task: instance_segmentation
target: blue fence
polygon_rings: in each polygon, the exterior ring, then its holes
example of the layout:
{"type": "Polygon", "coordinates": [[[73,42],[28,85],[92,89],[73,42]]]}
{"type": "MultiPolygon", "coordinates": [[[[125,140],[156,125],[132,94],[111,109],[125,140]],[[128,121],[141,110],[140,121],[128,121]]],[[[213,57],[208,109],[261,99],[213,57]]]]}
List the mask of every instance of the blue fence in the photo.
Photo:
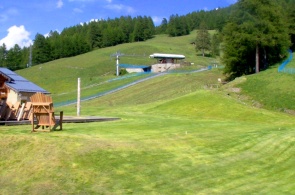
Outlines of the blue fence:
{"type": "Polygon", "coordinates": [[[289,54],[289,58],[286,60],[279,66],[278,71],[278,72],[282,72],[286,73],[295,74],[294,70],[295,72],[294,68],[286,68],[286,65],[290,62],[292,61],[293,55],[292,50],[288,50],[289,54]]]}
{"type": "MultiPolygon", "coordinates": [[[[202,68],[202,69],[186,71],[181,71],[177,70],[160,73],[139,73],[133,74],[129,76],[128,75],[112,79],[107,81],[108,82],[125,79],[127,78],[139,76],[143,75],[147,75],[147,76],[143,78],[139,78],[139,79],[135,81],[131,81],[129,84],[125,84],[109,90],[107,91],[97,93],[86,97],[82,97],[81,100],[81,101],[85,101],[93,99],[106,95],[110,94],[129,87],[141,82],[160,76],[168,74],[178,73],[179,74],[184,73],[184,74],[201,72],[204,71],[209,70],[209,68],[202,68]]],[[[77,102],[77,100],[69,100],[62,102],[54,103],[54,107],[58,107],[76,104],[77,102]]]]}
{"type": "Polygon", "coordinates": [[[295,74],[295,68],[284,68],[284,69],[280,71],[280,72],[292,74],[295,74]]]}

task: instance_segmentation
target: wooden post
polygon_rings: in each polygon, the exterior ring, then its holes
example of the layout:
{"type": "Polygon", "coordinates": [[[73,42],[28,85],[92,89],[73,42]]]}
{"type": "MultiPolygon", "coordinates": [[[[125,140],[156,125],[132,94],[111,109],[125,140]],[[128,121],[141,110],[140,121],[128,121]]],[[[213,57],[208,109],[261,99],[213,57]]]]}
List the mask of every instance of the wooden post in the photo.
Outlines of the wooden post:
{"type": "Polygon", "coordinates": [[[23,102],[19,113],[17,117],[17,121],[21,121],[19,120],[23,119],[24,110],[25,106],[25,102],[24,104],[23,102]]]}
{"type": "Polygon", "coordinates": [[[77,115],[79,118],[80,114],[80,81],[81,83],[80,78],[78,78],[78,87],[77,92],[78,90],[77,99],[77,115]]]}
{"type": "Polygon", "coordinates": [[[119,76],[119,55],[117,52],[116,61],[116,76],[119,76]]]}

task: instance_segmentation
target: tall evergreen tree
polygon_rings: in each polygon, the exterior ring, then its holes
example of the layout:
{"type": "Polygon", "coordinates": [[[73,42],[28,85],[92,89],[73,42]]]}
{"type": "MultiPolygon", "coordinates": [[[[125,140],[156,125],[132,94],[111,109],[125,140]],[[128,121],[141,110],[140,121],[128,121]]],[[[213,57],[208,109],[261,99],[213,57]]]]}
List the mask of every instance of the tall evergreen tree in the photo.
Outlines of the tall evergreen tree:
{"type": "Polygon", "coordinates": [[[38,64],[50,61],[52,59],[51,56],[51,50],[49,42],[48,42],[44,36],[38,33],[35,37],[33,48],[33,60],[34,64],[38,64]]]}
{"type": "Polygon", "coordinates": [[[30,58],[30,47],[25,47],[21,49],[21,63],[22,67],[20,68],[25,68],[29,66],[30,58]]]}
{"type": "Polygon", "coordinates": [[[62,57],[62,50],[61,52],[62,47],[61,42],[61,38],[60,34],[56,31],[50,31],[48,40],[49,40],[50,47],[52,48],[51,55],[52,59],[60,59],[58,58],[62,57]]]}
{"type": "Polygon", "coordinates": [[[101,21],[97,22],[93,21],[92,23],[91,21],[88,27],[88,38],[89,44],[91,48],[91,49],[95,48],[99,48],[102,47],[102,28],[104,21],[101,21]]]}
{"type": "Polygon", "coordinates": [[[8,53],[7,48],[4,42],[1,47],[0,45],[0,67],[6,67],[7,63],[6,64],[7,60],[7,51],[8,53]]]}
{"type": "Polygon", "coordinates": [[[224,29],[224,51],[223,62],[227,65],[225,72],[233,77],[251,73],[255,70],[256,74],[261,68],[261,62],[272,64],[278,62],[280,54],[285,54],[290,44],[288,32],[288,27],[286,24],[286,18],[279,4],[272,0],[263,0],[259,1],[255,0],[239,0],[237,3],[237,9],[232,16],[231,20],[224,29]]]}
{"type": "Polygon", "coordinates": [[[288,20],[286,21],[288,21],[290,33],[291,41],[292,44],[290,48],[291,48],[292,51],[295,51],[295,2],[294,0],[290,0],[292,1],[289,1],[286,5],[288,16],[287,14],[288,20]]]}
{"type": "Polygon", "coordinates": [[[214,33],[211,39],[211,44],[210,46],[212,55],[215,56],[219,56],[220,50],[220,45],[221,41],[220,34],[218,33],[215,34],[214,33]]]}
{"type": "Polygon", "coordinates": [[[144,16],[143,21],[142,20],[144,29],[143,32],[144,40],[147,40],[153,37],[155,33],[155,27],[153,21],[151,17],[144,16]]]}
{"type": "Polygon", "coordinates": [[[205,50],[210,50],[210,36],[209,32],[206,27],[205,23],[201,23],[200,28],[197,32],[197,34],[195,44],[196,51],[202,51],[202,55],[204,58],[205,54],[205,50]]]}
{"type": "Polygon", "coordinates": [[[22,58],[21,49],[18,44],[14,44],[16,45],[8,51],[7,56],[7,67],[12,70],[17,70],[21,68],[21,64],[22,58]]]}
{"type": "Polygon", "coordinates": [[[138,16],[135,20],[135,24],[133,34],[133,41],[143,41],[145,40],[144,35],[144,24],[143,20],[144,21],[142,17],[140,16],[138,16]]]}
{"type": "Polygon", "coordinates": [[[168,22],[166,18],[163,18],[160,26],[157,27],[157,34],[163,34],[167,32],[167,28],[168,22]]]}
{"type": "Polygon", "coordinates": [[[131,42],[132,40],[132,33],[134,29],[133,20],[131,17],[132,16],[122,17],[124,16],[120,17],[119,28],[122,30],[123,34],[123,42],[126,43],[131,42]]]}

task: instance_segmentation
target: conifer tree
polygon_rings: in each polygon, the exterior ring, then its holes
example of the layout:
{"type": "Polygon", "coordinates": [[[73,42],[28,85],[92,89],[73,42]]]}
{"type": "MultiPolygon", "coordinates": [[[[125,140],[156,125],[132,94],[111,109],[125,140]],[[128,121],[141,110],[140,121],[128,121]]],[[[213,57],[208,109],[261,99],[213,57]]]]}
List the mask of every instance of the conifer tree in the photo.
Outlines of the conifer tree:
{"type": "Polygon", "coordinates": [[[8,53],[7,48],[4,42],[1,47],[0,45],[0,67],[6,67],[7,63],[6,64],[7,60],[7,51],[8,53]]]}
{"type": "Polygon", "coordinates": [[[38,64],[50,61],[52,59],[51,56],[51,51],[49,42],[48,42],[44,36],[38,33],[35,37],[33,49],[33,60],[34,64],[38,64]]]}
{"type": "Polygon", "coordinates": [[[196,51],[201,51],[202,53],[203,58],[205,55],[205,50],[210,50],[210,36],[209,32],[206,27],[205,23],[201,23],[200,28],[197,32],[196,40],[195,43],[195,47],[196,51]]]}
{"type": "Polygon", "coordinates": [[[288,28],[285,15],[280,5],[276,1],[270,0],[263,0],[259,1],[255,0],[239,0],[237,3],[237,9],[232,16],[231,21],[226,26],[223,31],[224,37],[224,51],[223,61],[226,65],[225,72],[226,73],[233,77],[239,76],[243,74],[249,74],[254,72],[258,73],[262,69],[266,68],[269,64],[273,64],[281,60],[279,56],[286,53],[290,43],[288,32],[288,28]]]}
{"type": "Polygon", "coordinates": [[[20,69],[21,65],[22,57],[21,53],[21,49],[18,44],[15,44],[14,47],[9,50],[7,54],[7,59],[8,63],[7,66],[10,70],[16,70],[20,69]]]}

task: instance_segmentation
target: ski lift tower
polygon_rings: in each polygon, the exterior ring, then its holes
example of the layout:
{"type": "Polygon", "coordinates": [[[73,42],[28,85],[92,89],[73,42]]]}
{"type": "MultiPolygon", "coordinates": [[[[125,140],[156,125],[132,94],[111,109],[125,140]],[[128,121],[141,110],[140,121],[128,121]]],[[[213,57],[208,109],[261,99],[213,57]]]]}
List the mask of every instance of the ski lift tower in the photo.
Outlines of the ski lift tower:
{"type": "Polygon", "coordinates": [[[126,54],[122,53],[119,51],[115,52],[117,53],[111,54],[111,58],[114,57],[116,57],[116,76],[119,76],[119,70],[120,66],[119,68],[120,64],[119,61],[121,56],[125,56],[136,57],[144,57],[147,55],[145,54],[141,55],[133,54],[126,54]]]}
{"type": "Polygon", "coordinates": [[[119,64],[120,56],[121,56],[125,55],[120,52],[118,50],[117,52],[111,55],[111,57],[116,57],[116,76],[119,76],[119,64]]]}

